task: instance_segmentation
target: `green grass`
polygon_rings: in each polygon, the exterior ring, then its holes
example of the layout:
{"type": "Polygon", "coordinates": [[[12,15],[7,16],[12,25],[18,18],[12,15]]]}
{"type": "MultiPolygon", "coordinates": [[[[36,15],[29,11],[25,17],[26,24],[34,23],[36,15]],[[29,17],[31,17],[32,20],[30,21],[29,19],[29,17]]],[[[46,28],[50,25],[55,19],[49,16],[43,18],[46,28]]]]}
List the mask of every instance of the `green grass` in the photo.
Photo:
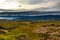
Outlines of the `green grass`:
{"type": "Polygon", "coordinates": [[[4,21],[0,23],[0,27],[4,27],[2,28],[0,28],[0,40],[60,40],[60,21],[46,21],[42,20],[30,21],[20,21],[22,20],[18,21],[17,20],[15,21],[4,21]],[[3,30],[3,28],[4,28],[4,29],[3,30]]]}

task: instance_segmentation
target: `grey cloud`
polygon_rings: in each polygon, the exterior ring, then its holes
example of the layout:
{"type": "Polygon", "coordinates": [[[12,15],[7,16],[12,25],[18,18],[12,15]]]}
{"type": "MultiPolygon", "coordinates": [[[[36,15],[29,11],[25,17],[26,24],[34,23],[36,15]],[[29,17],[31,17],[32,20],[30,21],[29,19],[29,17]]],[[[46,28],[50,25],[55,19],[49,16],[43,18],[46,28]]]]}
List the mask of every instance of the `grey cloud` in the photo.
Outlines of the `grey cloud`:
{"type": "Polygon", "coordinates": [[[30,5],[35,4],[37,4],[46,3],[54,1],[52,2],[58,2],[60,0],[22,0],[19,2],[26,4],[32,4],[30,5]]]}
{"type": "Polygon", "coordinates": [[[52,0],[51,3],[52,1],[57,3],[53,5],[55,6],[47,7],[43,7],[34,9],[31,11],[60,11],[60,0],[56,0],[54,1],[52,0]]]}
{"type": "Polygon", "coordinates": [[[60,10],[60,1],[56,4],[55,8],[59,8],[60,10]]]}
{"type": "Polygon", "coordinates": [[[30,5],[34,4],[45,3],[49,1],[47,0],[22,0],[19,2],[26,4],[32,4],[30,5]]]}
{"type": "Polygon", "coordinates": [[[30,0],[29,3],[30,4],[39,4],[51,2],[59,2],[60,0],[30,0]]]}
{"type": "Polygon", "coordinates": [[[53,1],[54,2],[58,0],[30,0],[29,3],[30,4],[39,4],[51,2],[53,1]]]}
{"type": "Polygon", "coordinates": [[[60,7],[56,5],[57,6],[49,7],[44,8],[44,7],[33,9],[30,11],[60,11],[60,7]]]}
{"type": "MultiPolygon", "coordinates": [[[[18,0],[20,3],[29,5],[33,5],[40,4],[38,6],[41,4],[45,4],[46,2],[46,4],[50,2],[55,2],[57,3],[53,5],[55,6],[47,7],[43,7],[32,9],[32,11],[36,10],[36,11],[40,10],[41,11],[54,10],[58,10],[59,12],[60,8],[60,0],[18,0]]],[[[23,10],[22,11],[28,10],[26,9],[20,9],[19,11],[23,10]]],[[[6,11],[8,11],[7,9],[6,11]]],[[[1,10],[1,9],[0,8],[0,10],[1,10]]],[[[4,9],[4,11],[5,11],[5,10],[4,9]]],[[[11,10],[10,9],[10,11],[11,11],[11,10]]],[[[12,9],[12,11],[13,11],[13,10],[12,9]]]]}
{"type": "Polygon", "coordinates": [[[44,3],[48,1],[38,0],[31,0],[33,1],[30,0],[29,4],[35,4],[44,3]]]}
{"type": "Polygon", "coordinates": [[[34,5],[39,4],[40,5],[41,4],[45,4],[46,2],[46,4],[50,2],[56,2],[56,4],[54,4],[54,6],[49,5],[52,7],[43,7],[32,9],[32,11],[36,10],[36,11],[40,10],[41,11],[56,11],[54,10],[60,11],[60,0],[21,0],[21,3],[30,5],[34,5]]]}

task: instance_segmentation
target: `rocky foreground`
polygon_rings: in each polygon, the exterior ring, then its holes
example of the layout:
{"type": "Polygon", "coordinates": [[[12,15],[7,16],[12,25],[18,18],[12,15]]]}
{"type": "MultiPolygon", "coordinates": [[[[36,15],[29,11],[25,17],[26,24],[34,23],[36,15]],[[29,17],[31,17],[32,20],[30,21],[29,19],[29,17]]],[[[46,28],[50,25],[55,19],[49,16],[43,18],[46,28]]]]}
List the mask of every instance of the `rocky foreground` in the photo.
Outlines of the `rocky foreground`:
{"type": "Polygon", "coordinates": [[[54,20],[56,21],[52,21],[46,20],[48,21],[40,20],[31,21],[25,20],[27,21],[22,20],[8,21],[5,20],[5,21],[0,22],[0,40],[60,40],[60,21],[54,20]]]}

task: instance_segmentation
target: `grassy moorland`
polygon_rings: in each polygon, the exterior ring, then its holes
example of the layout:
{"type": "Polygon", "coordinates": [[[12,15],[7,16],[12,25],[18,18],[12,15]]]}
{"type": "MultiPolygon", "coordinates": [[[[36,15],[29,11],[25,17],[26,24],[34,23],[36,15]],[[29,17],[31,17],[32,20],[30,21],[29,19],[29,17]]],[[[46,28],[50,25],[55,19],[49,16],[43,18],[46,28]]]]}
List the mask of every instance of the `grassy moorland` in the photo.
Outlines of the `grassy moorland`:
{"type": "Polygon", "coordinates": [[[45,20],[46,21],[42,20],[30,21],[25,20],[27,21],[21,20],[23,21],[19,20],[21,21],[14,20],[16,21],[8,21],[4,20],[6,21],[1,21],[0,24],[0,40],[60,40],[60,21],[54,20],[56,21],[47,21],[45,20]]]}

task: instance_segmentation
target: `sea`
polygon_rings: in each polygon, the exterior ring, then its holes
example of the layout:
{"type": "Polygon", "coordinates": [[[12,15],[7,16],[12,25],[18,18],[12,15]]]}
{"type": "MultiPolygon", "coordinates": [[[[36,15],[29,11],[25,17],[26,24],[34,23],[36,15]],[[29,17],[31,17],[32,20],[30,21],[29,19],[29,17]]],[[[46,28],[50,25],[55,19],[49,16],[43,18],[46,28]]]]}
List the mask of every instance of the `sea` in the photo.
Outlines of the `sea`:
{"type": "Polygon", "coordinates": [[[32,12],[28,11],[30,12],[4,12],[0,13],[0,19],[11,20],[60,20],[60,12],[44,12],[32,11],[34,12],[30,11],[32,12]]]}

